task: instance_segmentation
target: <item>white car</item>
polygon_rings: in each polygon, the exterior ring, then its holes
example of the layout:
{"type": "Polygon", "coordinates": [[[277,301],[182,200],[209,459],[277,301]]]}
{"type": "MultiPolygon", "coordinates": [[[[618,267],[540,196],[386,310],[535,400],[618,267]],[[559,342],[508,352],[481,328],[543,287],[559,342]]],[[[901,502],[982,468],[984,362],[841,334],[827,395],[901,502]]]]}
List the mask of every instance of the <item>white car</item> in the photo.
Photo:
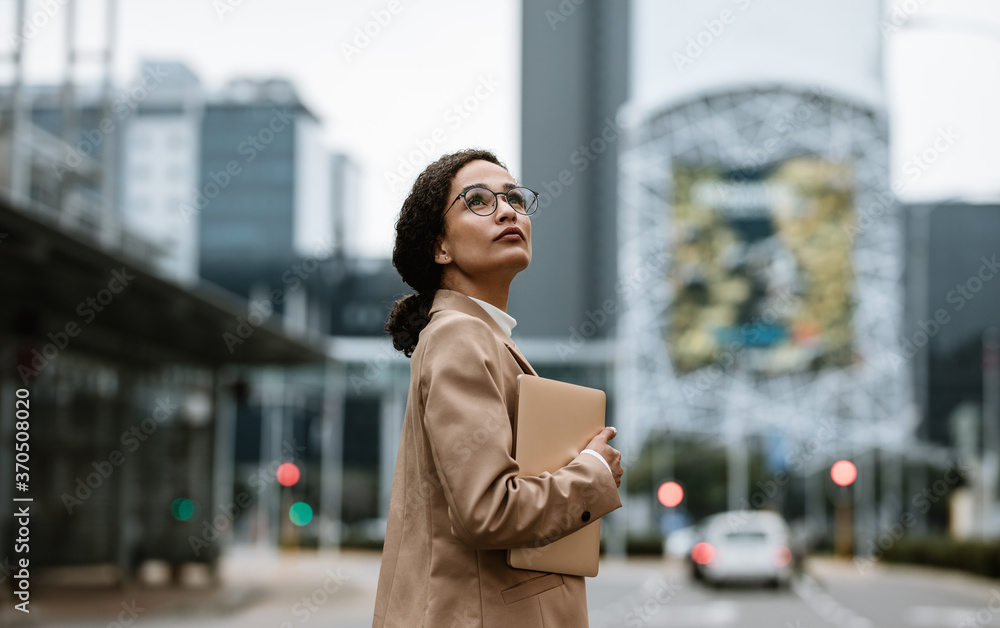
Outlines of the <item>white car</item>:
{"type": "Polygon", "coordinates": [[[769,584],[776,587],[787,586],[792,576],[792,552],[790,548],[791,538],[788,525],[778,513],[767,511],[731,511],[712,515],[699,525],[698,542],[691,547],[690,557],[696,578],[717,586],[732,583],[754,583],[769,584]]]}

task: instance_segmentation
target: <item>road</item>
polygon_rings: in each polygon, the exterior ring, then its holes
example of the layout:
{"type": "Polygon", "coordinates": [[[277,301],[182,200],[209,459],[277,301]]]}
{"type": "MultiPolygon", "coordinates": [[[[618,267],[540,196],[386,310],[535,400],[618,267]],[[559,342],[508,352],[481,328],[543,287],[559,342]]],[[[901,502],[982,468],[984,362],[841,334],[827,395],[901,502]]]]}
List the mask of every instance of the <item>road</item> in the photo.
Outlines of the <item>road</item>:
{"type": "MultiPolygon", "coordinates": [[[[971,628],[975,626],[1000,626],[1000,582],[953,572],[876,564],[862,573],[851,563],[816,558],[807,562],[807,572],[787,590],[736,588],[713,590],[691,580],[681,564],[652,559],[603,560],[599,577],[587,581],[591,627],[699,627],[726,626],[784,628],[971,628]]],[[[379,554],[348,551],[321,556],[307,552],[290,554],[233,548],[222,564],[223,583],[220,587],[187,586],[179,590],[164,586],[149,586],[123,590],[63,585],[57,588],[36,582],[29,615],[11,612],[9,600],[0,613],[0,625],[63,628],[99,628],[133,625],[139,628],[235,628],[316,626],[346,628],[369,628],[379,565],[379,554]]]]}
{"type": "Polygon", "coordinates": [[[894,566],[875,566],[861,573],[851,563],[828,560],[809,560],[807,573],[796,579],[789,590],[774,590],[744,587],[715,590],[694,581],[675,563],[666,568],[661,562],[632,560],[627,562],[603,564],[600,575],[588,583],[591,628],[632,627],[699,627],[722,626],[789,628],[822,628],[830,626],[854,628],[950,628],[1000,625],[1000,583],[953,572],[894,566]]]}

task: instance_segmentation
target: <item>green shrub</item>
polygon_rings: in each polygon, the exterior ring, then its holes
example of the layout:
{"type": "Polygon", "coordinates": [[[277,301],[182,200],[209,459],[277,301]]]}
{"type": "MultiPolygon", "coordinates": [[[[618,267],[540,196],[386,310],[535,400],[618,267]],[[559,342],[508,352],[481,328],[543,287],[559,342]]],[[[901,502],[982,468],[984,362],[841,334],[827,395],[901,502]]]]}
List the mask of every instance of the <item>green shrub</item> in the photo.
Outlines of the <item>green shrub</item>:
{"type": "Polygon", "coordinates": [[[884,552],[881,559],[892,562],[917,564],[955,569],[993,578],[1000,578],[1000,542],[992,541],[960,541],[939,537],[906,537],[898,540],[884,552]]]}

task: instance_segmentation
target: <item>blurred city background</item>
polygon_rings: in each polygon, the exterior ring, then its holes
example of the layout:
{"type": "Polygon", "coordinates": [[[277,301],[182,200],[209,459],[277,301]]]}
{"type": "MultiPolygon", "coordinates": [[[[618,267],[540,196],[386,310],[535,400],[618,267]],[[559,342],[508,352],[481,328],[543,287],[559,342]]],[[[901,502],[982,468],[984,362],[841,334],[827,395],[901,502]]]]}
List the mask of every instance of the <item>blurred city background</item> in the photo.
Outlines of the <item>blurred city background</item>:
{"type": "Polygon", "coordinates": [[[409,380],[409,361],[393,350],[382,328],[394,300],[409,292],[390,263],[395,214],[417,172],[439,155],[471,145],[494,149],[523,184],[540,192],[531,267],[514,280],[508,310],[518,321],[513,337],[540,375],[606,390],[624,464],[623,507],[602,520],[603,572],[588,584],[592,626],[1000,626],[1000,278],[1000,21],[1000,5],[984,0],[848,0],[822,4],[781,0],[551,0],[478,4],[400,0],[358,2],[0,0],[0,503],[0,618],[10,626],[370,625],[391,483],[409,380]],[[30,484],[15,483],[16,448],[21,390],[30,397],[30,484]],[[23,526],[10,514],[31,498],[30,555],[14,549],[23,526]],[[30,615],[20,611],[18,566],[30,556],[30,615]]]}

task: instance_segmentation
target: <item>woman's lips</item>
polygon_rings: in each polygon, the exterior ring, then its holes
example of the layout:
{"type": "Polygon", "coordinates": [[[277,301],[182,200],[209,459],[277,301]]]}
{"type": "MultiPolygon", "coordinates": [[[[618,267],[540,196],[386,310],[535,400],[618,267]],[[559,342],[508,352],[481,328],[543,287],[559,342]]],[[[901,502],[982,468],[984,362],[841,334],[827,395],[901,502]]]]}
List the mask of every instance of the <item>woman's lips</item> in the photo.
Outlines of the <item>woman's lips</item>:
{"type": "Polygon", "coordinates": [[[524,240],[523,233],[519,227],[509,226],[502,231],[500,236],[494,239],[497,241],[515,241],[515,239],[524,240]]]}

